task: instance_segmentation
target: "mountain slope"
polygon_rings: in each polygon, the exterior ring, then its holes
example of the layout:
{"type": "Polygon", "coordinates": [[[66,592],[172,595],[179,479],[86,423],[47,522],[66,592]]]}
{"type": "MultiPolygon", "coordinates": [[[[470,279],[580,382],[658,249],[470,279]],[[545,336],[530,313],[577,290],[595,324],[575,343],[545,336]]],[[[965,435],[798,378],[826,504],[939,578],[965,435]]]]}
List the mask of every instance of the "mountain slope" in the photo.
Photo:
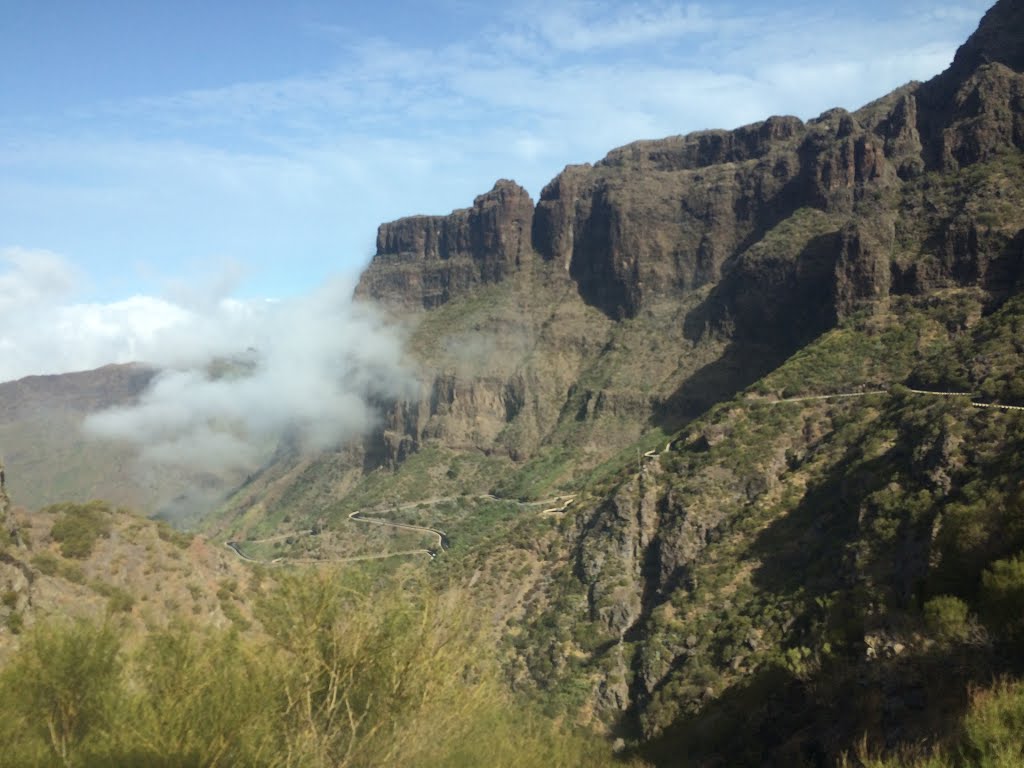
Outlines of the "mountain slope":
{"type": "Polygon", "coordinates": [[[0,445],[9,489],[20,505],[34,509],[64,501],[100,499],[179,522],[218,503],[241,479],[236,470],[209,471],[161,466],[139,460],[138,446],[89,436],[82,428],[86,418],[103,410],[134,405],[160,372],[145,364],[108,365],[92,371],[43,376],[32,376],[11,382],[0,383],[0,445]]]}
{"type": "MultiPolygon", "coordinates": [[[[835,109],[808,123],[784,116],[747,127],[630,144],[592,166],[567,167],[531,206],[525,192],[506,180],[462,211],[381,225],[376,255],[357,292],[389,305],[410,328],[410,345],[426,372],[421,400],[394,405],[382,432],[357,451],[361,466],[347,474],[339,502],[321,485],[292,484],[290,512],[314,509],[338,517],[353,505],[387,497],[411,501],[451,493],[579,493],[552,528],[530,528],[545,559],[522,580],[507,637],[508,675],[560,711],[605,722],[660,764],[684,753],[699,764],[829,764],[860,742],[883,749],[951,737],[972,685],[1016,668],[1015,630],[996,609],[991,585],[1021,549],[1021,412],[979,405],[1021,406],[1020,288],[1024,265],[1024,50],[1023,3],[1004,0],[993,7],[947,71],[927,83],[908,85],[852,113],[835,109]]],[[[519,543],[495,541],[475,559],[477,575],[515,556],[519,543]]],[[[348,459],[339,454],[317,465],[317,477],[341,473],[348,459]]]]}
{"type": "Polygon", "coordinates": [[[410,333],[409,347],[424,372],[421,397],[389,407],[381,430],[360,446],[313,457],[283,456],[229,506],[228,516],[243,516],[259,499],[270,515],[329,513],[333,498],[378,487],[401,465],[418,452],[417,481],[399,495],[405,500],[463,492],[530,496],[575,488],[666,438],[713,404],[736,394],[822,333],[860,312],[884,312],[890,300],[970,287],[982,290],[985,312],[1016,288],[1022,271],[1021,78],[1010,32],[1018,13],[1015,3],[998,3],[945,74],[923,84],[910,84],[854,112],[833,109],[811,122],[780,116],[732,131],[711,131],[636,143],[613,151],[598,164],[568,167],[545,188],[536,204],[513,182],[502,180],[469,207],[446,216],[416,216],[380,226],[377,254],[362,277],[356,295],[388,304],[410,333]]]}
{"type": "Polygon", "coordinates": [[[515,689],[538,697],[552,715],[600,725],[638,754],[662,765],[830,765],[865,744],[868,752],[951,743],[975,688],[998,675],[1019,676],[1023,557],[1024,329],[1024,2],[999,0],[946,72],[926,83],[912,83],[854,112],[833,109],[812,121],[780,116],[732,131],[711,131],[627,145],[593,165],[567,167],[534,201],[513,182],[502,180],[465,210],[386,223],[356,295],[389,305],[423,371],[420,397],[383,405],[382,428],[357,445],[306,456],[283,444],[273,462],[247,481],[209,525],[212,532],[251,540],[302,529],[360,537],[351,513],[367,508],[417,526],[443,528],[452,548],[401,566],[462,585],[500,638],[506,677],[515,689]]]}

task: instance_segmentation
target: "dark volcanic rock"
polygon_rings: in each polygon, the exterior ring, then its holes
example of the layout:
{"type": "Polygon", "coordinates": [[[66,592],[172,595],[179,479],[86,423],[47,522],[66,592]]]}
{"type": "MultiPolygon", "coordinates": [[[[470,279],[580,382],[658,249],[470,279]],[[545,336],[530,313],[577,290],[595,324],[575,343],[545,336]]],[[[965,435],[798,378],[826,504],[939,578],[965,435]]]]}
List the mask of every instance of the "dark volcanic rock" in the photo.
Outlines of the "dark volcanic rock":
{"type": "Polygon", "coordinates": [[[958,49],[952,65],[944,76],[962,77],[971,73],[983,64],[994,63],[1002,64],[1018,72],[1024,71],[1024,47],[1021,43],[1021,31],[1024,27],[1024,5],[1018,0],[998,0],[986,13],[974,34],[958,49]]]}
{"type": "MultiPolygon", "coordinates": [[[[705,131],[653,141],[639,141],[614,150],[596,165],[569,166],[543,189],[534,212],[526,191],[504,180],[470,207],[445,216],[416,216],[381,226],[377,254],[359,286],[360,294],[408,306],[434,307],[480,284],[509,279],[533,253],[564,270],[575,283],[581,298],[615,320],[634,316],[644,308],[731,278],[741,293],[748,287],[765,300],[799,301],[806,292],[827,296],[831,305],[812,313],[835,320],[863,301],[885,297],[889,291],[985,282],[986,264],[1006,242],[986,246],[986,234],[970,235],[978,225],[951,211],[945,221],[933,216],[924,247],[957,254],[911,268],[894,264],[893,197],[905,184],[916,182],[927,169],[953,170],[995,158],[1024,146],[1024,77],[1017,72],[1023,61],[1016,44],[1022,32],[1020,3],[1001,2],[989,12],[977,34],[961,48],[951,69],[927,83],[908,85],[854,113],[835,108],[806,123],[794,117],[776,117],[731,131],[705,131]],[[811,276],[816,285],[769,292],[730,272],[753,267],[747,252],[774,229],[804,208],[830,215],[832,265],[825,265],[823,231],[794,235],[786,258],[758,262],[750,277],[774,285],[801,281],[800,273],[811,276]],[[831,273],[831,285],[818,283],[821,272],[831,273]],[[807,270],[809,253],[821,267],[807,270]]],[[[747,301],[723,311],[739,326],[761,325],[764,312],[783,312],[747,301]],[[746,307],[755,312],[745,319],[736,315],[746,307]]]]}
{"type": "Polygon", "coordinates": [[[499,180],[491,191],[476,198],[471,208],[457,210],[446,216],[415,216],[380,225],[377,237],[377,253],[360,281],[356,294],[393,304],[431,308],[439,305],[479,284],[499,282],[518,269],[525,259],[531,258],[530,237],[533,215],[533,203],[527,192],[512,181],[499,180]]]}
{"type": "MultiPolygon", "coordinates": [[[[537,295],[535,279],[565,286],[565,292],[546,294],[564,310],[568,291],[615,323],[630,318],[671,325],[677,355],[716,344],[749,367],[753,346],[769,366],[855,312],[883,307],[887,297],[970,285],[1003,295],[1024,273],[1024,195],[1019,194],[1020,151],[1024,146],[1024,15],[1021,0],[997,2],[947,71],[926,83],[911,83],[854,112],[834,108],[807,122],[785,115],[729,131],[715,130],[633,143],[610,152],[600,163],[568,166],[543,189],[535,209],[525,189],[503,180],[469,207],[444,216],[414,216],[380,226],[375,256],[356,292],[404,308],[434,308],[486,284],[509,283],[523,294],[537,295]],[[986,164],[972,176],[964,171],[986,164]]],[[[443,376],[429,385],[419,406],[403,406],[390,419],[386,455],[398,461],[426,438],[493,451],[487,441],[539,399],[511,382],[520,351],[511,351],[497,369],[468,375],[449,387],[443,376]]],[[[738,386],[729,361],[704,359],[704,380],[665,382],[656,397],[627,386],[576,387],[570,369],[586,361],[574,350],[570,367],[562,364],[568,350],[555,343],[529,358],[546,370],[521,380],[551,381],[551,370],[565,375],[566,400],[549,406],[529,429],[530,438],[510,451],[519,457],[540,443],[560,411],[588,421],[600,416],[602,399],[585,394],[591,390],[625,409],[622,417],[641,422],[691,401],[707,404],[738,386]]],[[[518,318],[499,333],[541,332],[526,319],[518,318]]],[[[591,337],[596,348],[604,348],[598,335],[569,328],[567,338],[591,337]]]]}
{"type": "Polygon", "coordinates": [[[634,316],[647,302],[691,291],[719,279],[723,266],[739,249],[793,210],[794,181],[801,170],[796,148],[806,129],[798,118],[780,117],[733,131],[710,131],[656,141],[641,141],[616,150],[595,166],[570,166],[542,191],[535,219],[533,242],[535,251],[567,268],[583,299],[615,318],[634,316]]]}

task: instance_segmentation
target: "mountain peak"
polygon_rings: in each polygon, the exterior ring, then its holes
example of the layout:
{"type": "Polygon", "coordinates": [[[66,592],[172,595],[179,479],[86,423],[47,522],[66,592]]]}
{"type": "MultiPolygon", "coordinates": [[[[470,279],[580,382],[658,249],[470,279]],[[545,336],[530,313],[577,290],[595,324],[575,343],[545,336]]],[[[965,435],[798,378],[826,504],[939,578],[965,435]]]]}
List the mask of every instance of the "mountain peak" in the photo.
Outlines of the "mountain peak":
{"type": "Polygon", "coordinates": [[[967,75],[983,64],[1000,63],[1018,72],[1024,71],[1024,0],[999,0],[986,12],[974,34],[957,50],[951,70],[960,75],[967,75]]]}

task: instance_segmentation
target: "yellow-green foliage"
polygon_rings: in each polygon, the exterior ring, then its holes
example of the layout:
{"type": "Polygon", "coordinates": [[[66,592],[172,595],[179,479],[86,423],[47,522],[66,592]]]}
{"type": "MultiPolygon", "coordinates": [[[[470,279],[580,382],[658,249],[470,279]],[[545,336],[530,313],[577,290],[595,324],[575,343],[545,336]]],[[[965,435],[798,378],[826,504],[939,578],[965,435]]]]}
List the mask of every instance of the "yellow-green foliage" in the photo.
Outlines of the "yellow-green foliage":
{"type": "Polygon", "coordinates": [[[109,535],[111,524],[110,518],[111,512],[109,505],[101,501],[93,501],[86,504],[65,503],[50,507],[43,511],[60,513],[51,528],[51,537],[61,544],[61,552],[64,557],[82,559],[86,558],[91,554],[97,539],[109,535]]]}
{"type": "Polygon", "coordinates": [[[968,607],[963,601],[956,597],[947,595],[940,595],[931,599],[924,604],[924,616],[927,625],[937,639],[958,642],[966,640],[970,634],[971,626],[968,616],[968,607]]]}
{"type": "Polygon", "coordinates": [[[995,629],[1010,639],[1020,639],[1024,634],[1024,555],[1013,558],[995,561],[982,575],[982,602],[985,613],[995,629]]]}
{"type": "Polygon", "coordinates": [[[840,762],[841,768],[851,768],[855,765],[865,768],[959,768],[964,765],[979,768],[1020,768],[1024,752],[1024,682],[998,682],[992,688],[975,690],[971,697],[970,708],[964,717],[956,739],[948,746],[931,750],[909,749],[897,756],[881,757],[871,756],[862,744],[857,761],[847,757],[840,762]]]}
{"type": "Polygon", "coordinates": [[[100,748],[108,737],[116,718],[117,693],[121,678],[119,654],[121,639],[112,626],[82,623],[55,624],[30,632],[15,659],[0,674],[0,741],[6,745],[4,758],[11,765],[79,764],[76,757],[100,748]]]}
{"type": "Polygon", "coordinates": [[[352,766],[598,766],[612,764],[607,743],[566,732],[511,700],[499,684],[493,658],[466,607],[471,603],[458,593],[436,594],[423,587],[367,585],[344,580],[336,573],[321,571],[283,575],[256,611],[268,632],[259,640],[232,630],[202,631],[184,623],[134,639],[110,624],[58,623],[36,625],[0,676],[0,736],[6,764],[30,766],[171,765],[352,766]]]}

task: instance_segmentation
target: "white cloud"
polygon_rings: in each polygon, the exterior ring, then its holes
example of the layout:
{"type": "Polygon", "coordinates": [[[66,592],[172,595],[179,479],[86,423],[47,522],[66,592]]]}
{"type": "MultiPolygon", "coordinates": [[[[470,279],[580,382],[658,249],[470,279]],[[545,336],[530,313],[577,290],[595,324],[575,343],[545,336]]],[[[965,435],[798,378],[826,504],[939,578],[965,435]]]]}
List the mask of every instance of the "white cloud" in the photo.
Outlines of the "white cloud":
{"type": "Polygon", "coordinates": [[[230,273],[204,286],[198,282],[180,296],[185,303],[142,295],[111,303],[69,303],[77,282],[67,260],[56,254],[7,248],[0,255],[7,268],[0,276],[0,381],[32,374],[86,370],[117,362],[146,362],[163,369],[136,405],[98,414],[86,422],[91,436],[137,443],[143,460],[207,469],[253,469],[282,435],[290,435],[309,449],[341,444],[366,432],[377,421],[379,402],[415,393],[416,382],[404,363],[402,340],[371,307],[352,303],[352,283],[335,280],[310,295],[279,301],[243,301],[217,296],[216,290],[231,287],[230,273]]]}
{"type": "Polygon", "coordinates": [[[538,31],[548,45],[557,50],[580,52],[640,45],[706,31],[712,27],[712,21],[699,5],[658,4],[653,6],[636,4],[573,3],[561,8],[548,6],[538,12],[538,31]]]}
{"type": "Polygon", "coordinates": [[[19,250],[18,254],[27,259],[0,277],[0,381],[8,381],[35,374],[50,374],[92,369],[106,364],[136,361],[156,344],[160,332],[181,325],[190,316],[187,311],[164,300],[140,296],[108,304],[67,303],[67,299],[79,284],[67,262],[55,254],[42,254],[19,250]]]}
{"type": "Polygon", "coordinates": [[[213,310],[185,313],[177,323],[157,329],[139,349],[142,359],[165,367],[136,406],[111,410],[88,418],[85,429],[92,436],[138,443],[143,459],[203,469],[252,469],[282,435],[293,435],[305,448],[318,449],[346,442],[364,433],[376,423],[378,402],[412,394],[416,385],[404,364],[400,340],[371,308],[351,303],[351,285],[334,283],[310,296],[278,302],[222,302],[213,310]]]}
{"type": "Polygon", "coordinates": [[[48,305],[68,295],[77,283],[76,271],[69,263],[58,255],[48,251],[14,247],[0,249],[0,306],[0,317],[9,321],[19,312],[29,311],[42,305],[48,305]]]}

